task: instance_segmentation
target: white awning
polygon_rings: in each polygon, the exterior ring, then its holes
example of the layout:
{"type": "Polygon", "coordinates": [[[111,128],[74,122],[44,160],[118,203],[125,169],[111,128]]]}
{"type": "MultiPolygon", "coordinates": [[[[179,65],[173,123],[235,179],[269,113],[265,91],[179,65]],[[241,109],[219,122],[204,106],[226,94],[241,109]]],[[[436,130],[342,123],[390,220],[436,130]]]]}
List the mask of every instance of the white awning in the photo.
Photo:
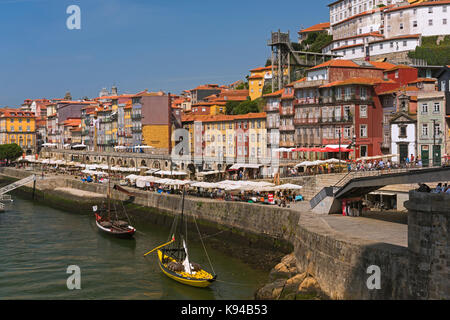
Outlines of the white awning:
{"type": "Polygon", "coordinates": [[[241,164],[237,163],[239,164],[235,164],[230,167],[229,170],[236,170],[242,168],[250,168],[257,169],[263,165],[259,164],[241,164]]]}
{"type": "Polygon", "coordinates": [[[78,144],[71,147],[74,148],[84,148],[87,146],[83,144],[78,144]]]}

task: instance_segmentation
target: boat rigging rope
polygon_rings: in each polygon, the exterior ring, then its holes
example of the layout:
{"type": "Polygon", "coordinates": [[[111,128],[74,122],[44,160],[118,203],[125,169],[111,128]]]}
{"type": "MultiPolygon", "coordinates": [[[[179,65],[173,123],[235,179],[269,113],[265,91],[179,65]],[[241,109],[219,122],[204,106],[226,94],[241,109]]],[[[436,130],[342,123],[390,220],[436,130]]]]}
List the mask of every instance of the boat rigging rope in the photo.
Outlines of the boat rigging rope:
{"type": "Polygon", "coordinates": [[[211,268],[213,273],[215,274],[215,272],[211,262],[210,258],[208,254],[202,238],[197,224],[195,216],[193,214],[193,219],[199,235],[201,242],[205,252],[211,268]]]}

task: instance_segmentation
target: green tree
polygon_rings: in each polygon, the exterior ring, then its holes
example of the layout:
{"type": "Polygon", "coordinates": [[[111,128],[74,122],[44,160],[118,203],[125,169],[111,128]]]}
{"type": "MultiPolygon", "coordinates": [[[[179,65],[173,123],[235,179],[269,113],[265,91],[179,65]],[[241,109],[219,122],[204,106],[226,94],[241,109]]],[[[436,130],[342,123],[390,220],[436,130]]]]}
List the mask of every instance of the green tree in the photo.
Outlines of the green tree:
{"type": "Polygon", "coordinates": [[[249,99],[245,101],[240,102],[234,101],[228,101],[226,105],[226,113],[230,115],[235,115],[253,113],[261,112],[263,109],[265,104],[265,100],[262,98],[257,98],[259,99],[251,100],[249,99]]]}
{"type": "Polygon", "coordinates": [[[21,147],[15,143],[11,144],[6,144],[0,145],[0,159],[5,159],[9,161],[15,160],[20,157],[23,153],[23,151],[21,147]]]}

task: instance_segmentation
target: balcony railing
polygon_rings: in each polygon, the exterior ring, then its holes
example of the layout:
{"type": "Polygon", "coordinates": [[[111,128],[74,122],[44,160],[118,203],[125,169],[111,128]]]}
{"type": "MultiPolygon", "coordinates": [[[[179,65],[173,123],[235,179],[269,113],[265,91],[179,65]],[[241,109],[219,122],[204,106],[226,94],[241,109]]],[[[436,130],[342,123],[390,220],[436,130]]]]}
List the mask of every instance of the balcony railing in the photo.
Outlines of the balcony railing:
{"type": "Polygon", "coordinates": [[[309,124],[313,124],[318,123],[318,119],[316,118],[294,118],[294,124],[296,125],[309,124]]]}
{"type": "Polygon", "coordinates": [[[138,132],[142,132],[142,127],[132,127],[131,131],[134,133],[138,132]]]}
{"type": "Polygon", "coordinates": [[[295,144],[294,141],[280,141],[279,144],[280,147],[294,147],[295,144]]]}
{"type": "Polygon", "coordinates": [[[299,98],[295,99],[294,104],[297,105],[304,105],[315,104],[319,104],[321,100],[320,97],[310,97],[306,98],[299,98]]]}
{"type": "Polygon", "coordinates": [[[281,125],[279,128],[279,130],[284,131],[294,131],[295,129],[294,125],[281,125]]]}
{"type": "Polygon", "coordinates": [[[280,114],[283,115],[294,115],[295,111],[292,109],[281,109],[281,110],[280,114]]]}
{"type": "Polygon", "coordinates": [[[353,116],[339,117],[331,116],[333,117],[321,117],[319,120],[319,122],[324,123],[352,123],[353,121],[353,116]]]}
{"type": "Polygon", "coordinates": [[[267,105],[264,107],[264,111],[269,112],[279,111],[279,106],[278,104],[276,105],[267,105]]]}

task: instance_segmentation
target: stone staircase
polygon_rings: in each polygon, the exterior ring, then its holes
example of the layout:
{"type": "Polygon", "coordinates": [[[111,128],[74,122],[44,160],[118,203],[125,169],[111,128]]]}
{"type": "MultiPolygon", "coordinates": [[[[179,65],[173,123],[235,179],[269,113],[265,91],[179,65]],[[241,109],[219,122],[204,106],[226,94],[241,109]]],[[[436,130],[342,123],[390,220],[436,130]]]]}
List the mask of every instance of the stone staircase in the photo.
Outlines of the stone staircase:
{"type": "Polygon", "coordinates": [[[337,173],[335,174],[322,174],[314,176],[306,177],[300,177],[304,179],[293,178],[289,179],[289,183],[293,183],[298,184],[303,186],[301,193],[305,200],[310,200],[325,187],[333,186],[344,177],[348,173],[337,173]]]}

